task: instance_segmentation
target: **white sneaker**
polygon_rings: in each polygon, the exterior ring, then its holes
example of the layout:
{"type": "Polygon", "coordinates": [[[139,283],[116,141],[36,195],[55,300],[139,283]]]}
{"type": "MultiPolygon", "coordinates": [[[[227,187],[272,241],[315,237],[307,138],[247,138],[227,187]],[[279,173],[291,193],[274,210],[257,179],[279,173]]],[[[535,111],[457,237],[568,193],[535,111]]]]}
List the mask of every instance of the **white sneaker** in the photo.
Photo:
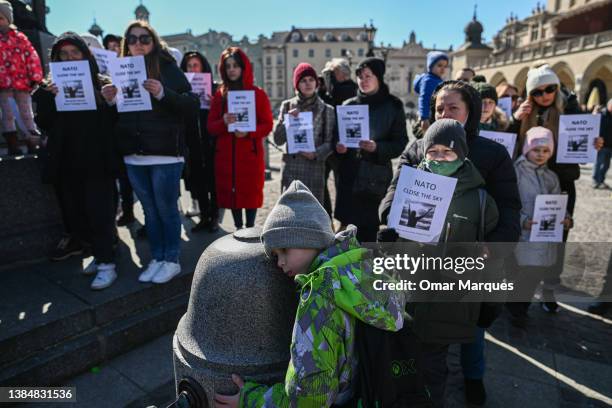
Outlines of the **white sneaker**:
{"type": "Polygon", "coordinates": [[[90,287],[94,290],[99,290],[104,289],[112,285],[117,278],[117,274],[115,268],[115,264],[98,264],[98,271],[90,287]]]}
{"type": "Polygon", "coordinates": [[[155,275],[152,280],[152,282],[160,284],[165,283],[169,281],[181,272],[181,267],[179,263],[169,262],[163,262],[163,265],[155,275]]]}
{"type": "Polygon", "coordinates": [[[147,267],[140,275],[139,277],[139,281],[143,283],[150,282],[156,274],[162,267],[164,263],[163,261],[152,260],[147,267]]]}
{"type": "Polygon", "coordinates": [[[98,270],[99,265],[94,257],[87,266],[82,270],[82,274],[87,275],[92,275],[99,271],[98,270]]]}

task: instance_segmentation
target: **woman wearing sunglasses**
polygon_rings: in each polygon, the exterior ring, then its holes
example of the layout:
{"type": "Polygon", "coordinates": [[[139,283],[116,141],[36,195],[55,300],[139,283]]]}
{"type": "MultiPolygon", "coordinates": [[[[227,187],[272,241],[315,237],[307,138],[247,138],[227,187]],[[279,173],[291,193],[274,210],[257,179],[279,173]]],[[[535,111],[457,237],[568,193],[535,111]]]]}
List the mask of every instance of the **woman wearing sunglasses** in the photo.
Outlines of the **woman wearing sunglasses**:
{"type": "MultiPolygon", "coordinates": [[[[565,114],[582,114],[574,96],[566,97],[560,88],[560,80],[554,71],[547,64],[536,68],[530,69],[527,76],[526,88],[528,97],[519,107],[513,115],[514,122],[511,131],[519,133],[516,145],[515,158],[524,144],[527,132],[534,127],[542,126],[552,131],[555,147],[557,146],[559,130],[559,116],[565,114]]],[[[576,193],[575,182],[580,176],[579,164],[557,163],[555,151],[546,164],[559,178],[561,192],[568,195],[567,212],[571,218],[574,210],[576,199],[576,193]]],[[[558,282],[558,278],[551,277],[545,281],[542,306],[545,311],[552,313],[556,312],[557,307],[552,288],[558,282]]],[[[564,231],[563,242],[567,241],[569,229],[564,231]]],[[[559,271],[561,265],[557,265],[554,270],[559,271]]],[[[557,258],[562,262],[563,256],[561,255],[557,258]]]]}
{"type": "MultiPolygon", "coordinates": [[[[186,152],[183,121],[185,115],[197,115],[199,104],[197,97],[191,93],[191,87],[185,76],[152,27],[145,22],[135,21],[127,27],[122,45],[122,56],[144,56],[148,78],[142,86],[151,94],[152,110],[120,113],[116,130],[117,145],[125,163],[129,179],[143,207],[146,229],[153,259],[139,277],[140,282],[166,283],[181,271],[179,260],[181,222],[177,205],[180,178],[184,164],[184,157],[186,152]]],[[[113,85],[107,85],[102,89],[103,95],[109,104],[114,104],[118,89],[113,85]]]]}

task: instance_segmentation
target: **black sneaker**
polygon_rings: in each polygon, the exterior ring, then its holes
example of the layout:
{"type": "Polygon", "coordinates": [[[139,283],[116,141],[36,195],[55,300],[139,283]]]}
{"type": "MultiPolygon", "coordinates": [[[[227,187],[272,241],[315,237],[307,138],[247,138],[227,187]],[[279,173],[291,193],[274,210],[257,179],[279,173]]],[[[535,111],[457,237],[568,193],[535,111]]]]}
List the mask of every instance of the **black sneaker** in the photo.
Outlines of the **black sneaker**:
{"type": "Polygon", "coordinates": [[[548,289],[544,289],[542,293],[542,297],[543,301],[540,304],[543,310],[547,312],[552,314],[556,313],[558,309],[558,305],[555,298],[553,290],[548,289]]]}
{"type": "Polygon", "coordinates": [[[213,233],[218,231],[220,227],[219,226],[219,222],[218,218],[214,217],[216,218],[211,219],[209,228],[209,232],[213,233]]]}
{"type": "Polygon", "coordinates": [[[483,381],[482,379],[466,379],[464,380],[465,384],[465,397],[467,403],[472,405],[481,406],[485,404],[486,398],[486,392],[483,381]]]}
{"type": "Polygon", "coordinates": [[[208,219],[203,219],[197,224],[191,228],[191,232],[196,233],[209,229],[211,225],[211,221],[208,219]]]}
{"type": "Polygon", "coordinates": [[[117,226],[121,227],[126,226],[131,224],[136,220],[133,213],[123,213],[117,220],[117,226]]]}
{"type": "Polygon", "coordinates": [[[81,244],[74,239],[70,237],[63,237],[59,242],[54,250],[50,253],[49,258],[52,261],[59,261],[64,260],[72,256],[79,255],[83,254],[83,248],[81,244]]]}

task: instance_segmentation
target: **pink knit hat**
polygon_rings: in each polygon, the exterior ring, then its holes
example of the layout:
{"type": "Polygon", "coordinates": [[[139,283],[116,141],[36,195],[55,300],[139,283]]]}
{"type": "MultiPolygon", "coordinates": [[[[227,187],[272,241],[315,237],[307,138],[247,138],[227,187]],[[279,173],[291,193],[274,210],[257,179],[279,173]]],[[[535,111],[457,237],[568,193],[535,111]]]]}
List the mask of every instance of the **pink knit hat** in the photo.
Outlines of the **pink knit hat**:
{"type": "Polygon", "coordinates": [[[554,150],[554,141],[552,131],[544,127],[539,126],[529,129],[526,133],[526,138],[523,147],[522,152],[524,156],[531,150],[539,146],[546,146],[550,148],[551,154],[554,150]]]}

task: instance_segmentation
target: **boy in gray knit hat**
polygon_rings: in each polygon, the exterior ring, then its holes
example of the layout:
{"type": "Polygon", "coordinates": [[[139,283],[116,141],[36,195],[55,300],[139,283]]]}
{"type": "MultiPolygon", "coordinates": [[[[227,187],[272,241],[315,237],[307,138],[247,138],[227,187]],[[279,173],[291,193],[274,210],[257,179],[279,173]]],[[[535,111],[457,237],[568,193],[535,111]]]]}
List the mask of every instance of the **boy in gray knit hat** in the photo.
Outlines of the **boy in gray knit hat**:
{"type": "Polygon", "coordinates": [[[346,404],[353,396],[355,390],[352,380],[356,376],[355,329],[357,320],[387,331],[397,331],[403,327],[404,292],[375,291],[372,282],[382,276],[372,274],[372,264],[368,250],[361,248],[356,238],[356,228],[352,225],[334,237],[329,216],[322,206],[303,183],[295,180],[281,196],[265,221],[261,238],[267,254],[275,259],[279,268],[287,275],[293,277],[300,291],[300,299],[296,315],[290,349],[291,358],[284,382],[270,386],[242,380],[237,374],[232,378],[241,391],[234,395],[215,395],[216,407],[274,406],[327,407],[346,404]]]}

